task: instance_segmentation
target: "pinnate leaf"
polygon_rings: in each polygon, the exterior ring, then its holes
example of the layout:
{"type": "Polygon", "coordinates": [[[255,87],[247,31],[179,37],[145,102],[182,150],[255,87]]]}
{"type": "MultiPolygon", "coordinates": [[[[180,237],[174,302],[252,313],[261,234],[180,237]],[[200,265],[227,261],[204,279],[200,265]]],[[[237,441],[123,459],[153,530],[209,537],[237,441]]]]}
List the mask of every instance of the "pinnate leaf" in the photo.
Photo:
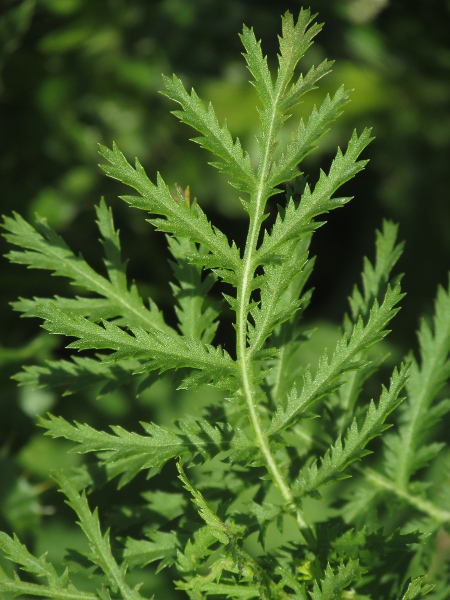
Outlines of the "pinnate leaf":
{"type": "Polygon", "coordinates": [[[212,425],[207,420],[195,419],[179,421],[174,429],[170,429],[151,423],[141,423],[147,435],[130,432],[118,426],[111,426],[112,433],[96,430],[86,424],[71,424],[61,417],[49,415],[47,419],[40,418],[40,426],[47,430],[45,434],[55,438],[62,437],[77,444],[73,451],[79,453],[98,453],[102,463],[107,466],[110,478],[122,474],[121,484],[126,483],[142,470],[150,470],[150,474],[156,474],[168,460],[179,456],[189,455],[191,460],[198,457],[205,461],[222,452],[231,456],[233,460],[248,460],[254,455],[256,448],[254,443],[242,433],[233,431],[231,427],[220,423],[212,425]]]}
{"type": "Polygon", "coordinates": [[[112,150],[100,145],[100,154],[110,164],[100,165],[107,175],[119,180],[137,190],[141,196],[123,196],[124,200],[134,207],[156,214],[163,215],[165,219],[152,220],[159,230],[200,243],[211,252],[214,265],[233,271],[240,271],[240,266],[239,254],[236,246],[229,246],[226,236],[216,227],[212,228],[198,204],[194,211],[184,202],[177,202],[160,175],[157,175],[157,184],[153,184],[147,176],[143,167],[136,159],[135,169],[131,166],[115,144],[112,150]]]}
{"type": "Polygon", "coordinates": [[[408,379],[408,366],[402,365],[399,373],[395,368],[391,381],[389,389],[383,388],[378,407],[371,401],[362,426],[358,427],[356,420],[354,420],[345,437],[344,444],[340,437],[321,460],[320,467],[316,462],[301,473],[295,485],[296,493],[300,495],[310,493],[325,484],[347,476],[343,473],[347,466],[353,462],[361,459],[370,452],[364,449],[369,441],[375,437],[379,436],[390,426],[384,423],[389,414],[395,410],[402,400],[400,393],[408,379]]]}
{"type": "Polygon", "coordinates": [[[210,103],[207,110],[194,90],[189,95],[179,78],[174,75],[172,79],[168,77],[163,77],[165,88],[163,94],[180,105],[182,110],[172,111],[181,121],[189,125],[203,135],[193,140],[218,157],[221,161],[212,163],[221,171],[231,176],[237,188],[243,192],[251,193],[255,184],[255,177],[249,155],[243,152],[239,139],[234,142],[225,122],[221,127],[210,103]]]}
{"type": "Polygon", "coordinates": [[[330,360],[326,353],[322,355],[314,378],[308,370],[304,377],[302,392],[298,396],[294,388],[287,400],[287,405],[285,409],[280,404],[273,417],[269,434],[276,434],[291,424],[296,417],[307,410],[311,405],[324,396],[333,393],[342,383],[341,376],[350,371],[361,367],[361,362],[358,357],[360,352],[381,340],[390,332],[385,327],[399,310],[396,306],[403,296],[398,285],[393,289],[388,288],[383,302],[380,307],[377,300],[374,301],[369,318],[365,325],[361,317],[354,328],[350,340],[344,335],[339,341],[330,360]]]}
{"type": "Polygon", "coordinates": [[[314,588],[311,594],[311,600],[333,600],[341,596],[341,592],[353,582],[358,580],[366,571],[366,569],[362,568],[357,560],[350,560],[347,564],[339,566],[337,573],[334,573],[329,564],[325,571],[325,577],[321,582],[321,587],[314,581],[314,588]]]}

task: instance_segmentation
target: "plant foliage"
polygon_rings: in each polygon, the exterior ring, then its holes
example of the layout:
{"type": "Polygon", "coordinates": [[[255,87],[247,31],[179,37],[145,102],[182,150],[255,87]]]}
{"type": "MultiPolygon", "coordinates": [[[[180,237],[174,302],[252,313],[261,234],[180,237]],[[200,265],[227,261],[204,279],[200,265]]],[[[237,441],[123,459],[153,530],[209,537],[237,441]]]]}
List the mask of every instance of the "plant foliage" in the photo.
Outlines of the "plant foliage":
{"type": "Polygon", "coordinates": [[[49,414],[38,421],[47,436],[71,441],[74,452],[94,457],[82,472],[53,475],[88,542],[86,553],[72,556],[65,571],[59,574],[45,556],[35,556],[16,538],[0,533],[0,547],[20,571],[0,570],[0,591],[18,597],[85,599],[148,598],[130,579],[129,570],[152,569],[158,576],[168,569],[173,586],[188,598],[334,599],[338,598],[381,599],[445,598],[446,568],[435,569],[437,558],[430,541],[449,528],[449,455],[444,442],[430,440],[450,404],[440,396],[450,374],[450,291],[439,287],[432,325],[423,320],[419,333],[419,359],[410,354],[393,371],[385,386],[380,381],[390,324],[403,298],[399,277],[391,273],[402,252],[395,225],[387,221],[376,234],[375,262],[364,259],[361,289],[355,286],[336,347],[323,351],[314,368],[304,362],[312,334],[300,322],[312,295],[305,287],[315,262],[308,253],[312,235],[323,224],[326,213],[347,203],[352,198],[336,195],[340,187],[364,168],[368,160],[359,158],[372,139],[369,129],[352,134],[344,151],[339,148],[328,170],[323,170],[311,185],[299,167],[349,101],[349,92],[341,87],[295,127],[289,141],[282,147],[279,134],[303,97],[331,70],[327,60],[302,75],[297,66],[321,29],[308,10],[301,10],[297,20],[289,12],[283,16],[277,69],[272,71],[253,30],[243,26],[244,57],[259,101],[260,132],[257,161],[218,119],[212,105],[205,106],[194,90],[188,93],[179,77],[164,77],[165,95],[179,106],[173,114],[197,132],[194,141],[214,156],[212,164],[229,178],[248,216],[248,233],[243,249],[209,221],[197,202],[190,200],[189,190],[167,185],[159,173],[153,183],[137,159],[133,167],[116,146],[100,148],[105,173],[135,190],[123,200],[149,214],[149,222],[167,237],[173,275],[174,317],[173,322],[128,279],[111,211],[102,200],[96,210],[104,257],[104,275],[96,271],[41,219],[33,227],[17,214],[4,218],[5,238],[16,248],[7,255],[11,261],[67,278],[77,291],[75,296],[20,299],[12,306],[26,317],[38,317],[47,331],[73,339],[66,348],[77,351],[62,359],[27,367],[15,377],[21,385],[58,388],[68,395],[93,385],[102,396],[122,386],[137,395],[170,370],[179,390],[215,386],[222,401],[205,404],[200,416],[188,413],[170,426],[142,421],[140,433],[116,425],[107,431],[49,414]],[[137,532],[123,537],[103,524],[108,518],[91,509],[87,494],[117,477],[119,488],[127,485],[143,470],[148,478],[145,506],[153,518],[137,532]],[[219,319],[231,309],[234,316],[235,348],[226,350],[216,342],[219,319]],[[440,491],[433,489],[428,478],[435,461],[445,474],[440,491]],[[268,206],[287,186],[286,201],[270,219],[268,206]],[[218,288],[227,302],[216,302],[218,288]],[[164,481],[178,471],[169,488],[164,481]],[[103,480],[95,477],[95,468],[104,473],[103,480]]]}

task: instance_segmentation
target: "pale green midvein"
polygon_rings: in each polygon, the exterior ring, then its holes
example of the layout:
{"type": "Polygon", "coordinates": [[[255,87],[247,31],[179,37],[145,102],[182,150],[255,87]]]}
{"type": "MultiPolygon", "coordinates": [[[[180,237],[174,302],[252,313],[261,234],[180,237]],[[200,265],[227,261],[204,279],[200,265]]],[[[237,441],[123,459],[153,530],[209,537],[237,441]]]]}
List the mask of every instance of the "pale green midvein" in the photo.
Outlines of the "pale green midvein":
{"type": "Polygon", "coordinates": [[[255,394],[252,381],[252,368],[251,357],[247,351],[246,335],[247,315],[247,308],[249,303],[251,291],[251,282],[255,271],[254,256],[264,205],[263,193],[269,168],[269,155],[274,121],[276,117],[276,106],[283,87],[280,84],[278,93],[273,103],[273,108],[267,140],[266,150],[264,155],[256,197],[256,205],[251,215],[244,256],[244,268],[242,278],[242,284],[239,290],[237,321],[238,330],[237,351],[237,359],[240,366],[244,396],[248,407],[251,422],[257,441],[265,460],[267,467],[277,486],[285,503],[296,510],[298,523],[301,528],[308,527],[299,509],[295,506],[294,497],[285,479],[279,469],[270,450],[267,440],[262,431],[258,412],[254,397],[255,394]]]}
{"type": "Polygon", "coordinates": [[[396,480],[398,485],[405,491],[411,475],[408,471],[410,464],[412,446],[415,432],[417,424],[420,414],[423,409],[423,402],[426,397],[428,390],[428,384],[431,377],[427,377],[426,383],[422,383],[421,392],[419,396],[419,400],[415,402],[415,406],[409,408],[409,414],[411,415],[408,420],[409,421],[405,428],[401,433],[403,450],[398,457],[398,462],[396,480]]]}
{"type": "Polygon", "coordinates": [[[446,523],[450,523],[450,512],[439,508],[431,502],[416,495],[411,494],[404,488],[373,470],[369,468],[364,469],[360,468],[359,470],[364,474],[365,478],[372,482],[376,486],[392,492],[420,511],[430,516],[436,521],[443,524],[446,523]]]}
{"type": "MultiPolygon", "coordinates": [[[[408,493],[406,489],[402,487],[395,482],[379,473],[373,469],[353,463],[353,468],[359,472],[365,479],[372,483],[375,487],[384,489],[389,491],[409,504],[421,512],[431,517],[436,521],[443,524],[450,523],[450,512],[445,510],[441,509],[430,501],[413,494],[408,493]]],[[[325,451],[329,448],[326,444],[316,441],[306,432],[298,428],[295,431],[297,436],[301,437],[310,443],[315,442],[319,448],[325,451]]]]}
{"type": "Polygon", "coordinates": [[[281,378],[283,366],[283,361],[284,357],[285,347],[282,347],[278,358],[277,366],[275,367],[276,371],[275,382],[272,389],[272,396],[274,400],[277,400],[279,396],[279,389],[281,378]]]}
{"type": "MultiPolygon", "coordinates": [[[[406,426],[402,432],[402,439],[404,447],[404,451],[399,457],[399,462],[396,481],[406,490],[411,474],[407,472],[410,465],[412,446],[420,416],[426,402],[430,384],[434,379],[433,375],[436,376],[436,371],[439,367],[439,358],[445,354],[445,350],[440,343],[437,347],[432,359],[432,364],[431,368],[424,365],[423,359],[421,367],[422,372],[419,371],[418,377],[420,386],[420,390],[419,397],[410,408],[411,415],[406,426]],[[425,368],[427,369],[427,375],[424,380],[420,378],[425,368]]],[[[414,381],[410,381],[411,386],[414,381]]],[[[414,394],[413,390],[410,395],[414,394]]],[[[418,387],[416,382],[416,389],[418,387]]]]}
{"type": "Polygon", "coordinates": [[[84,591],[82,592],[75,592],[57,588],[51,588],[47,585],[24,582],[17,580],[8,580],[6,581],[2,581],[2,589],[15,593],[19,591],[25,594],[51,598],[51,597],[66,600],[98,600],[98,596],[84,591]]]}
{"type": "Polygon", "coordinates": [[[152,321],[150,312],[144,305],[144,312],[149,314],[143,314],[125,300],[123,296],[116,293],[113,285],[95,272],[95,276],[90,275],[91,267],[86,263],[85,263],[89,270],[89,274],[78,268],[76,264],[68,260],[55,255],[59,260],[68,266],[67,270],[73,269],[78,275],[87,279],[96,286],[98,291],[99,287],[103,291],[106,298],[112,298],[138,317],[144,320],[149,325],[151,329],[155,329],[170,334],[170,329],[167,325],[167,331],[156,324],[152,321]]]}

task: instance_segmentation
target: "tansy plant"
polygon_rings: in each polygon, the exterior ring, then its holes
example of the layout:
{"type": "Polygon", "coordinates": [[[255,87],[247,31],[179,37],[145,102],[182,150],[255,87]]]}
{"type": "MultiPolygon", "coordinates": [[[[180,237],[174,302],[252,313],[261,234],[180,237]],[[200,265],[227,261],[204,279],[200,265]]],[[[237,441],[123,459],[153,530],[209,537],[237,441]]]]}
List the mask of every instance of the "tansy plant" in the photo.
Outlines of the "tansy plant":
{"type": "Polygon", "coordinates": [[[332,67],[327,60],[299,75],[297,65],[322,27],[303,9],[296,20],[288,11],[282,19],[277,71],[273,74],[252,29],[245,27],[241,36],[245,58],[259,101],[260,132],[257,159],[250,156],[194,91],[188,93],[178,77],[164,77],[164,95],[179,106],[174,115],[199,133],[194,140],[215,157],[211,164],[228,178],[249,220],[245,246],[240,248],[209,221],[198,203],[189,201],[188,191],[167,184],[159,173],[153,183],[137,159],[133,168],[117,147],[100,149],[105,173],[136,191],[122,200],[151,215],[149,221],[156,231],[165,233],[171,258],[176,326],[170,326],[152,299],[142,299],[135,284],[129,282],[110,208],[102,201],[95,211],[105,256],[106,275],[98,274],[41,219],[33,227],[17,214],[4,220],[7,241],[19,248],[8,255],[11,261],[69,278],[80,293],[73,297],[20,299],[13,308],[41,320],[49,332],[75,339],[68,344],[74,356],[26,368],[16,377],[21,384],[56,387],[72,392],[92,384],[106,392],[124,384],[134,396],[170,370],[174,390],[214,386],[221,393],[197,415],[183,415],[170,427],[143,421],[134,432],[115,425],[108,432],[52,415],[38,420],[48,436],[69,440],[78,454],[92,453],[93,459],[75,473],[56,472],[53,476],[88,541],[85,553],[70,555],[65,572],[58,572],[45,555],[35,557],[16,537],[0,534],[2,552],[20,569],[0,570],[1,596],[93,600],[149,598],[131,570],[149,570],[171,584],[170,597],[298,600],[449,598],[444,552],[450,520],[450,460],[443,443],[433,441],[434,427],[450,407],[450,402],[440,396],[450,372],[450,295],[443,287],[438,290],[433,321],[420,324],[418,356],[409,355],[380,390],[374,378],[386,353],[385,337],[403,296],[399,276],[391,274],[402,252],[395,225],[387,221],[376,234],[375,261],[363,260],[362,286],[353,288],[337,345],[328,353],[324,350],[315,368],[307,366],[311,337],[301,320],[312,296],[306,285],[314,264],[308,250],[313,233],[324,224],[323,215],[351,200],[336,194],[341,186],[365,167],[367,160],[359,158],[371,140],[370,130],[353,133],[344,152],[339,148],[329,168],[310,184],[298,167],[350,99],[343,86],[299,122],[288,143],[279,149],[279,136],[292,110],[332,67]],[[107,528],[108,516],[94,510],[87,494],[117,477],[121,488],[143,471],[148,479],[131,535],[107,528]],[[234,316],[235,348],[213,343],[220,315],[231,310],[234,316]],[[286,191],[286,200],[273,218],[273,196],[286,191]],[[217,302],[217,290],[225,291],[223,303],[217,302]]]}

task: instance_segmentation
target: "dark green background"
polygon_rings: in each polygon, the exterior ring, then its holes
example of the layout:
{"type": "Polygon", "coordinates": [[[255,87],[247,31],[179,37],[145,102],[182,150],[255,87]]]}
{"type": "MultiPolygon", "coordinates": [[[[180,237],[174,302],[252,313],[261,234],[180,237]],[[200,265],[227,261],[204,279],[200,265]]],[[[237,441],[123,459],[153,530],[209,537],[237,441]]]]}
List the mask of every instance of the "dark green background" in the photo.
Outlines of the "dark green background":
{"type": "MultiPolygon", "coordinates": [[[[16,210],[30,219],[36,211],[45,217],[95,266],[102,268],[93,209],[102,194],[113,208],[121,232],[124,255],[130,258],[129,272],[145,295],[151,294],[171,320],[172,311],[164,237],[154,233],[141,212],[129,210],[117,197],[123,190],[119,184],[106,179],[98,168],[97,142],[110,145],[114,139],[129,159],[137,155],[152,179],[158,169],[167,183],[189,187],[212,220],[242,245],[246,226],[245,215],[235,193],[222,176],[205,163],[210,157],[188,139],[193,133],[169,114],[175,107],[159,93],[162,74],[177,73],[187,87],[193,86],[204,100],[211,100],[221,121],[226,117],[232,133],[254,150],[258,126],[253,88],[248,85],[239,36],[243,22],[254,28],[274,68],[281,12],[299,10],[300,2],[184,0],[42,0],[4,1],[0,10],[0,166],[3,214],[16,210]]],[[[384,217],[400,222],[400,237],[408,242],[400,265],[407,294],[391,335],[393,354],[402,354],[416,342],[414,332],[420,314],[430,312],[437,283],[446,285],[450,253],[450,0],[405,1],[367,0],[311,1],[325,27],[303,62],[305,69],[327,58],[336,60],[334,71],[302,105],[304,114],[342,83],[354,90],[352,102],[304,166],[314,183],[320,166],[327,169],[338,145],[345,146],[352,129],[372,125],[376,139],[364,153],[371,161],[365,171],[344,187],[343,194],[356,196],[349,206],[330,215],[330,223],[316,234],[313,249],[319,256],[312,283],[316,290],[309,316],[312,322],[340,322],[353,282],[358,280],[363,253],[372,254],[374,232],[384,217]]],[[[65,282],[3,262],[0,273],[1,311],[0,464],[0,529],[15,530],[31,543],[39,532],[38,551],[59,547],[69,530],[62,507],[53,520],[45,517],[57,501],[46,483],[49,468],[70,463],[60,446],[35,433],[35,413],[48,410],[102,427],[112,422],[135,428],[138,419],[171,419],[184,409],[177,400],[162,408],[160,399],[173,400],[165,382],[145,400],[131,400],[122,392],[99,401],[89,395],[63,398],[58,394],[17,389],[10,376],[24,364],[62,353],[55,340],[40,335],[37,323],[19,319],[7,305],[18,296],[47,295],[68,290],[65,282]]],[[[226,344],[227,326],[219,331],[226,344]]]]}

